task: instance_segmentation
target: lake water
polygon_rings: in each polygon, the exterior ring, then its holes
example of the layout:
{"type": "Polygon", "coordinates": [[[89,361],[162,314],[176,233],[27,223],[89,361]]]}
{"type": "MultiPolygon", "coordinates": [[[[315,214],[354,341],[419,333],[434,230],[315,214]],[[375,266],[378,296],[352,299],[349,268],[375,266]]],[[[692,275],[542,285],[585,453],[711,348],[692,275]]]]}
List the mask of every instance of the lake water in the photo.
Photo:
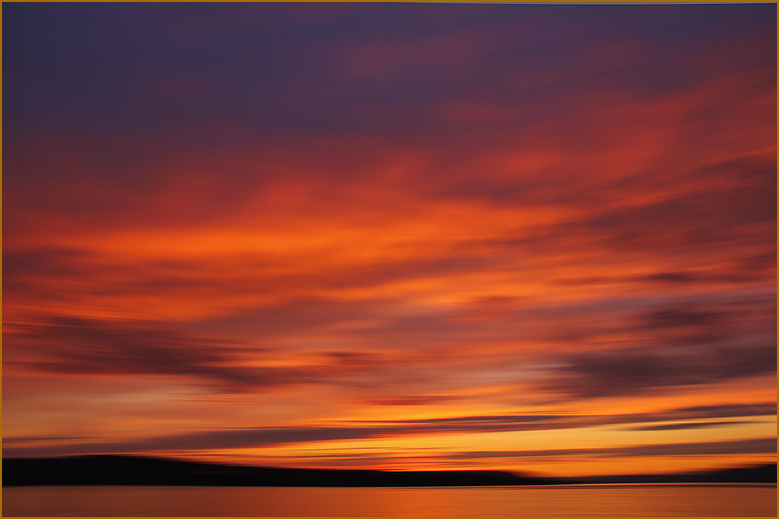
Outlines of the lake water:
{"type": "Polygon", "coordinates": [[[333,517],[356,516],[519,516],[760,516],[777,517],[777,485],[727,484],[642,484],[638,485],[575,485],[535,487],[339,488],[263,487],[155,487],[133,486],[11,487],[2,489],[2,516],[174,516],[179,517],[202,516],[326,516],[333,517]]]}

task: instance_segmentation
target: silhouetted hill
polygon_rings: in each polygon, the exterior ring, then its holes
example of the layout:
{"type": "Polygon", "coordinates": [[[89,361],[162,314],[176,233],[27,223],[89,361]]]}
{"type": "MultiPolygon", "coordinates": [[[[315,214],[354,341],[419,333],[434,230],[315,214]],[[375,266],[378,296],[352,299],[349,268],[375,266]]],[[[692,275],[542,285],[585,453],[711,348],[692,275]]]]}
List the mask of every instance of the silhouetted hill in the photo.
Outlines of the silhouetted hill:
{"type": "Polygon", "coordinates": [[[539,485],[585,483],[675,483],[708,482],[776,483],[776,464],[699,473],[578,478],[552,478],[528,477],[500,471],[424,471],[392,472],[372,470],[338,470],[255,467],[192,462],[150,457],[102,455],[56,458],[11,458],[3,460],[2,486],[69,485],[147,485],[190,486],[279,486],[348,487],[439,486],[539,485]]]}
{"type": "Polygon", "coordinates": [[[535,478],[524,478],[507,472],[493,471],[443,471],[391,472],[371,470],[335,470],[256,467],[202,463],[147,457],[102,455],[56,458],[20,459],[3,459],[2,486],[59,485],[172,485],[223,486],[437,486],[503,485],[534,484],[535,478]]]}

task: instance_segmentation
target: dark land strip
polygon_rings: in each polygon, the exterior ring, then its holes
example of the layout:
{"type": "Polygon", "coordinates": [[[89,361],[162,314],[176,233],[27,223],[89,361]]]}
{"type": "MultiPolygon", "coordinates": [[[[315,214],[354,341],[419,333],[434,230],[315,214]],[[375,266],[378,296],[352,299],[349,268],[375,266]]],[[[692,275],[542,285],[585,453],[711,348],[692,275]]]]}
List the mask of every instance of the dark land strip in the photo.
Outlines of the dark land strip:
{"type": "Polygon", "coordinates": [[[306,469],[259,467],[194,462],[151,457],[108,455],[92,455],[55,458],[7,458],[2,461],[2,486],[81,485],[215,486],[374,487],[437,486],[488,486],[625,483],[777,483],[777,464],[688,473],[558,478],[525,476],[503,471],[401,471],[306,469]]]}

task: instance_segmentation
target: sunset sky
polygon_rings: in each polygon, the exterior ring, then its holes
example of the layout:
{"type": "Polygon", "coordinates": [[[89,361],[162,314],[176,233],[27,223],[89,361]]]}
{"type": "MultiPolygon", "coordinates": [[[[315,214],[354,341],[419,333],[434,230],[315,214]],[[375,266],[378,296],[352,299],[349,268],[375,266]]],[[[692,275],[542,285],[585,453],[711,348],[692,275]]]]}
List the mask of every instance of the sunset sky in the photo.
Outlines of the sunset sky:
{"type": "Polygon", "coordinates": [[[612,5],[153,3],[3,3],[3,320],[3,457],[125,453],[291,467],[411,469],[501,469],[545,475],[584,475],[683,471],[776,462],[776,141],[776,4],[612,5]]]}

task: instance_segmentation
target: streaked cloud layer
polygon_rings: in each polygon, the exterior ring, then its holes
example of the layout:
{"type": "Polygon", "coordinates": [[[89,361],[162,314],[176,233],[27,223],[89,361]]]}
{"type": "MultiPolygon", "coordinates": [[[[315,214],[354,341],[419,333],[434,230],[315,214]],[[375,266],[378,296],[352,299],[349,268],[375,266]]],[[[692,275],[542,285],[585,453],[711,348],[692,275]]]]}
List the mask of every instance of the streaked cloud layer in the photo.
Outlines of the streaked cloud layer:
{"type": "Polygon", "coordinates": [[[558,474],[638,472],[649,456],[655,469],[687,470],[776,459],[776,7],[771,5],[88,4],[6,4],[4,9],[4,187],[3,296],[4,454],[25,456],[99,452],[137,452],[302,466],[429,467],[490,467],[558,474]]]}

